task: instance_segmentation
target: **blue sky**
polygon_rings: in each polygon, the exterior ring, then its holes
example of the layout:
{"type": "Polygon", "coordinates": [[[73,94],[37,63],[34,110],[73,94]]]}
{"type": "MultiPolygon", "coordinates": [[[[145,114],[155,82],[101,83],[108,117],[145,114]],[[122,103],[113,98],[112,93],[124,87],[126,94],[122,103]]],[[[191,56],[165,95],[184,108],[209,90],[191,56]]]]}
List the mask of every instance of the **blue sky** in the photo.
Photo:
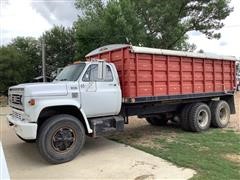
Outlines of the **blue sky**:
{"type": "MultiPolygon", "coordinates": [[[[79,13],[74,7],[74,0],[53,0],[49,1],[45,0],[0,0],[0,45],[8,44],[11,40],[11,39],[17,36],[28,36],[39,37],[45,30],[49,30],[55,25],[71,26],[74,20],[76,20],[79,13]]],[[[231,4],[234,8],[234,12],[230,16],[224,20],[225,27],[220,30],[222,36],[220,40],[209,40],[202,34],[198,32],[189,32],[188,34],[190,38],[189,41],[197,45],[197,50],[202,49],[206,52],[225,55],[232,55],[240,58],[240,48],[239,44],[240,40],[240,0],[232,0],[231,4]]]]}

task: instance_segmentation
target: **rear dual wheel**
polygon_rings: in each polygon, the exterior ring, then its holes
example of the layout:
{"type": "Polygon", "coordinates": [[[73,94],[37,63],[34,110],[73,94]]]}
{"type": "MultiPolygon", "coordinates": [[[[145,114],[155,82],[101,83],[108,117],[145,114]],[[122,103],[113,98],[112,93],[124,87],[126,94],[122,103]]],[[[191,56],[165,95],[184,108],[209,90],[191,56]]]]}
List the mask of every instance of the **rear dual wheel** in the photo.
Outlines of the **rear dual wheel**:
{"type": "Polygon", "coordinates": [[[180,120],[181,127],[183,130],[188,131],[198,132],[207,130],[209,128],[211,120],[211,112],[207,104],[203,103],[196,103],[192,104],[188,104],[182,109],[181,116],[181,122],[180,120]]]}
{"type": "Polygon", "coordinates": [[[211,111],[212,119],[211,124],[213,127],[222,128],[226,127],[228,125],[230,118],[230,108],[227,102],[222,100],[220,101],[212,101],[210,107],[211,107],[211,111]]]}
{"type": "Polygon", "coordinates": [[[188,131],[199,132],[207,130],[209,128],[210,124],[215,127],[222,128],[226,127],[228,125],[230,117],[230,108],[227,102],[222,100],[220,101],[214,101],[210,102],[209,107],[207,104],[203,103],[188,104],[182,109],[181,116],[181,128],[184,130],[188,131]]]}
{"type": "Polygon", "coordinates": [[[199,132],[204,131],[208,129],[211,123],[211,113],[210,109],[207,104],[203,103],[195,103],[197,104],[193,104],[189,112],[189,120],[190,130],[194,132],[199,132]]]}
{"type": "Polygon", "coordinates": [[[182,109],[180,121],[180,125],[182,129],[186,131],[190,131],[189,116],[189,112],[192,106],[192,104],[188,104],[186,105],[185,105],[183,109],[182,109]]]}

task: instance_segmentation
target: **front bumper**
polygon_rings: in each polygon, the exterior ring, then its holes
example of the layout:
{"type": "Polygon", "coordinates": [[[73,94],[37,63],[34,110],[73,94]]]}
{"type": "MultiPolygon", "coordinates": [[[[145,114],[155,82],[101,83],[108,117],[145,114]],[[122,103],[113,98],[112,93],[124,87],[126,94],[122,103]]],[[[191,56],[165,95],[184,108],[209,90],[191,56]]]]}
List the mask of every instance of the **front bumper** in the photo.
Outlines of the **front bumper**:
{"type": "Polygon", "coordinates": [[[24,139],[29,139],[27,140],[36,139],[37,133],[37,124],[35,123],[31,123],[23,121],[21,121],[21,120],[17,118],[12,115],[8,115],[7,118],[8,121],[10,126],[12,126],[13,125],[15,129],[16,134],[23,138],[24,139]]]}

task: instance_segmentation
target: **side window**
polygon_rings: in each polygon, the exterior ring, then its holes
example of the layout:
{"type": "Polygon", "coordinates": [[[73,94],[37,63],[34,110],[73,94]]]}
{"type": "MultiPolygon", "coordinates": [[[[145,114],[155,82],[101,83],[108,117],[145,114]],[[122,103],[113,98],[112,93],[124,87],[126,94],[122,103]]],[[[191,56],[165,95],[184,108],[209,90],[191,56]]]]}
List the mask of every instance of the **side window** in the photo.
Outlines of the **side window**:
{"type": "Polygon", "coordinates": [[[95,81],[99,80],[98,79],[98,65],[96,64],[92,64],[94,65],[90,65],[84,75],[82,80],[86,82],[95,81]]]}
{"type": "Polygon", "coordinates": [[[107,65],[106,72],[105,82],[106,81],[110,81],[108,82],[113,81],[113,76],[110,66],[107,65]]]}

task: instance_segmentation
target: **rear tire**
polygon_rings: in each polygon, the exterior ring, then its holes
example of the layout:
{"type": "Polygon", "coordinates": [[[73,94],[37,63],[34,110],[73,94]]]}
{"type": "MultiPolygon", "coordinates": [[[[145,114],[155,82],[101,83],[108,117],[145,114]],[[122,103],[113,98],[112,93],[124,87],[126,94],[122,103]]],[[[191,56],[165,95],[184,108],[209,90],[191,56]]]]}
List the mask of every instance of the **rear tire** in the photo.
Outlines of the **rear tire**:
{"type": "Polygon", "coordinates": [[[59,114],[61,115],[56,115],[46,120],[41,126],[38,133],[37,144],[40,153],[44,159],[53,164],[58,164],[70,161],[76,157],[80,152],[85,142],[85,130],[80,120],[73,116],[65,114],[59,114]]]}
{"type": "Polygon", "coordinates": [[[230,108],[227,102],[222,100],[220,101],[215,101],[212,103],[211,110],[212,119],[211,124],[213,127],[222,128],[226,127],[228,125],[230,118],[230,108]]]}
{"type": "Polygon", "coordinates": [[[185,105],[181,112],[181,116],[180,123],[182,130],[188,131],[192,130],[190,129],[189,118],[189,112],[192,106],[192,104],[188,104],[186,105],[185,105]]]}
{"type": "Polygon", "coordinates": [[[167,118],[161,118],[153,117],[149,117],[145,119],[147,120],[147,122],[152,125],[155,126],[165,126],[167,124],[168,120],[167,118]]]}
{"type": "Polygon", "coordinates": [[[210,109],[207,104],[201,103],[195,103],[197,104],[193,104],[189,112],[189,121],[190,127],[193,132],[199,132],[203,131],[208,130],[211,122],[211,114],[210,109]]]}

